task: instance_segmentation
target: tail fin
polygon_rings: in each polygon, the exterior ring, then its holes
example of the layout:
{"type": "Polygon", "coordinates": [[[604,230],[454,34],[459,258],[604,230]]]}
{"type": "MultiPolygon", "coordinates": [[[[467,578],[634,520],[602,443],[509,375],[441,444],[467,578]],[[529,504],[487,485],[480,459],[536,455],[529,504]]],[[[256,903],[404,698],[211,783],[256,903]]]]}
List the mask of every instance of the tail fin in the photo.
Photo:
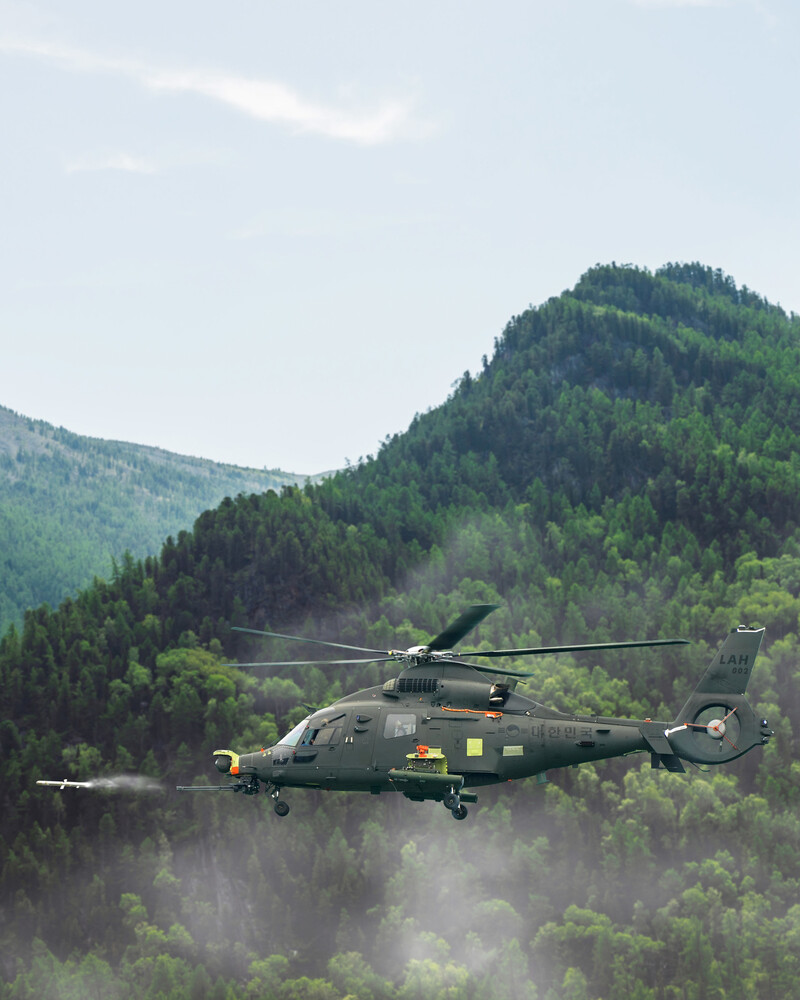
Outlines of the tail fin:
{"type": "Polygon", "coordinates": [[[732,760],[759,744],[766,743],[772,734],[766,719],[758,720],[751,706],[744,696],[764,634],[764,630],[740,626],[728,634],[706,670],[699,683],[671,726],[664,734],[676,756],[696,763],[715,764],[732,760]]]}
{"type": "Polygon", "coordinates": [[[684,707],[681,714],[685,714],[694,697],[699,694],[726,695],[744,695],[764,634],[765,629],[755,629],[740,625],[727,635],[722,645],[712,660],[689,701],[684,707]]]}

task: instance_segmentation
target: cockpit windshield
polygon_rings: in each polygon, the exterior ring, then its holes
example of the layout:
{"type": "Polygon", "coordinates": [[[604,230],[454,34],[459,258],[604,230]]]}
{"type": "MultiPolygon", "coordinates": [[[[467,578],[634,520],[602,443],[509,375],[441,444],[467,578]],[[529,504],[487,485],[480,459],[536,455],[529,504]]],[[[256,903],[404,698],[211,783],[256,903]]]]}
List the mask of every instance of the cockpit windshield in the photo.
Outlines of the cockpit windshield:
{"type": "Polygon", "coordinates": [[[284,737],[279,741],[279,745],[285,745],[293,747],[298,744],[304,731],[306,730],[310,717],[308,715],[303,721],[298,724],[284,737]]]}

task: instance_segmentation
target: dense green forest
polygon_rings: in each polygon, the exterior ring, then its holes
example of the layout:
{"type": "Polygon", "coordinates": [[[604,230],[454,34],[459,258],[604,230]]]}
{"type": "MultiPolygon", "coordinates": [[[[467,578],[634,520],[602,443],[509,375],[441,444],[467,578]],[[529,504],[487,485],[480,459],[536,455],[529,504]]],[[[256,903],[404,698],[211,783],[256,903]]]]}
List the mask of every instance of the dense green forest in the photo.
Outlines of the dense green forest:
{"type": "Polygon", "coordinates": [[[0,1000],[47,997],[327,1000],[479,1000],[490,998],[681,1000],[800,997],[800,773],[790,723],[800,700],[797,635],[800,610],[800,322],[715,270],[693,263],[650,271],[612,265],[591,269],[572,290],[511,320],[477,375],[464,374],[448,401],[384,443],[377,455],[316,485],[225,499],[145,559],[121,554],[111,573],[53,609],[32,609],[0,642],[2,777],[0,784],[0,1000]],[[728,767],[677,775],[652,770],[645,755],[549,773],[550,783],[520,782],[483,790],[466,823],[455,824],[441,806],[388,796],[292,791],[290,817],[278,819],[265,797],[177,795],[175,783],[214,783],[213,749],[266,746],[315,706],[391,676],[378,665],[246,672],[228,664],[264,657],[289,658],[296,650],[229,631],[238,624],[386,648],[422,642],[476,601],[502,604],[473,636],[494,646],[677,636],[693,640],[691,647],[539,657],[519,689],[558,710],[672,719],[727,630],[742,622],[768,629],[748,694],[777,737],[728,767]],[[37,777],[127,776],[120,791],[57,792],[35,787],[37,777]]]}
{"type": "Polygon", "coordinates": [[[201,512],[216,505],[226,496],[265,490],[306,481],[306,477],[275,470],[251,470],[178,455],[157,448],[86,437],[19,415],[0,405],[0,635],[12,622],[21,627],[25,610],[46,603],[55,606],[82,587],[90,585],[95,577],[109,578],[113,560],[127,550],[140,559],[158,550],[166,537],[190,526],[201,512]]]}

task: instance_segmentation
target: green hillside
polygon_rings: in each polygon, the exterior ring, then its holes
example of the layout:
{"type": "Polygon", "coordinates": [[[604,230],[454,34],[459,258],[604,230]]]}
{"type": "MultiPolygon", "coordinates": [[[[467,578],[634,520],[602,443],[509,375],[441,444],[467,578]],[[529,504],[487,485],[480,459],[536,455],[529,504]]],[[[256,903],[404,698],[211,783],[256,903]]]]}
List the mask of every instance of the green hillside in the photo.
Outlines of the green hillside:
{"type": "Polygon", "coordinates": [[[21,625],[24,611],[46,602],[53,607],[98,576],[108,578],[112,571],[112,560],[128,549],[137,559],[157,551],[167,536],[189,527],[202,511],[216,505],[225,497],[305,482],[306,477],[274,470],[243,469],[170,453],[157,448],[84,437],[0,407],[0,633],[12,622],[21,625]]]}
{"type": "Polygon", "coordinates": [[[655,273],[628,267],[595,267],[570,291],[510,321],[477,377],[465,374],[451,398],[384,445],[376,456],[317,485],[225,499],[147,558],[120,557],[108,582],[98,581],[57,608],[32,611],[0,643],[0,899],[0,1000],[50,996],[408,1000],[412,998],[581,1000],[799,997],[800,775],[790,724],[800,701],[797,634],[800,609],[800,365],[800,322],[715,270],[696,265],[670,265],[655,273]],[[442,807],[396,797],[292,792],[290,817],[278,820],[265,797],[178,796],[169,788],[195,780],[214,783],[213,749],[266,746],[314,706],[391,676],[391,665],[242,672],[227,661],[300,656],[288,645],[230,633],[232,623],[387,649],[422,642],[476,601],[502,604],[474,635],[496,647],[675,636],[693,640],[690,648],[538,657],[520,690],[559,710],[672,719],[727,630],[741,622],[768,630],[748,694],[777,737],[728,767],[677,775],[653,770],[644,756],[552,772],[547,786],[525,781],[483,791],[467,822],[455,824],[442,807]],[[43,793],[35,779],[123,774],[163,783],[164,794],[43,793]]]}

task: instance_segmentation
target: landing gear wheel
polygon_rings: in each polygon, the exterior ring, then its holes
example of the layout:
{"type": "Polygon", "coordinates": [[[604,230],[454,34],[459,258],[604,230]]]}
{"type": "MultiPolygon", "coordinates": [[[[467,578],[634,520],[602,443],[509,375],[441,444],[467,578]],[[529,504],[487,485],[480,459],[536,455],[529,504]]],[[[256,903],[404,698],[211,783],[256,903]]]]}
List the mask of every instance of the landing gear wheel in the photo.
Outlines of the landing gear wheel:
{"type": "Polygon", "coordinates": [[[452,811],[457,809],[460,805],[460,795],[452,788],[448,788],[443,797],[443,803],[446,808],[452,811]]]}
{"type": "Polygon", "coordinates": [[[457,820],[463,820],[467,817],[468,811],[466,806],[460,803],[457,807],[452,809],[452,813],[453,817],[457,820]]]}
{"type": "Polygon", "coordinates": [[[274,811],[278,816],[283,817],[287,815],[290,811],[290,806],[284,801],[279,800],[275,802],[274,811]]]}

